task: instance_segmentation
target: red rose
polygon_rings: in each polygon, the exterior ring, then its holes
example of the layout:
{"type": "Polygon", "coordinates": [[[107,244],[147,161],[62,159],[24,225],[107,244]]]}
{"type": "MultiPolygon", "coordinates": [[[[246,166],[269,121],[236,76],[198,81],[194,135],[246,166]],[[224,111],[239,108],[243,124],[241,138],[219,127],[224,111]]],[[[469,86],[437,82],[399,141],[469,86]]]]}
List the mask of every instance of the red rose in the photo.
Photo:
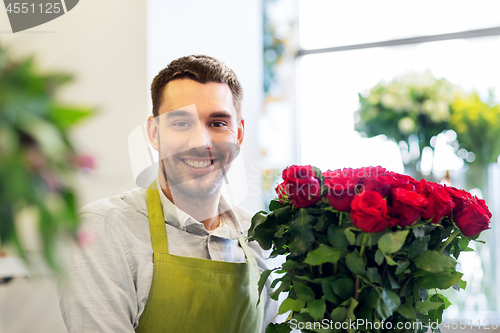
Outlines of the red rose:
{"type": "Polygon", "coordinates": [[[354,225],[359,228],[364,232],[380,232],[384,230],[388,227],[393,226],[393,222],[387,214],[387,202],[377,191],[365,191],[360,194],[356,194],[351,204],[351,213],[350,217],[354,225]]]}
{"type": "Polygon", "coordinates": [[[361,180],[367,178],[376,178],[376,177],[385,175],[389,173],[386,169],[380,166],[375,166],[377,167],[364,167],[355,169],[351,169],[353,173],[353,177],[358,178],[358,180],[361,180]]]}
{"type": "Polygon", "coordinates": [[[414,191],[405,189],[401,187],[399,188],[393,188],[391,191],[391,205],[390,210],[391,216],[398,218],[399,222],[398,223],[399,226],[404,227],[412,224],[419,219],[422,215],[426,206],[428,205],[428,200],[422,195],[414,191]]]}
{"type": "Polygon", "coordinates": [[[455,205],[453,209],[453,213],[455,214],[459,212],[470,199],[472,199],[472,195],[468,192],[464,190],[455,188],[456,187],[449,187],[445,185],[446,190],[449,192],[455,205]]]}
{"type": "Polygon", "coordinates": [[[460,211],[454,216],[454,220],[456,224],[460,229],[463,234],[468,237],[472,237],[485,230],[490,229],[489,226],[491,216],[492,216],[485,204],[484,200],[478,199],[477,197],[473,197],[473,198],[466,202],[460,211]]]}
{"type": "Polygon", "coordinates": [[[321,199],[321,190],[319,182],[315,175],[315,173],[311,166],[298,166],[294,165],[285,169],[282,174],[284,180],[283,185],[286,193],[294,206],[298,208],[310,206],[321,199]]]}
{"type": "Polygon", "coordinates": [[[286,192],[286,186],[285,182],[282,182],[282,183],[276,186],[275,190],[278,195],[279,201],[279,202],[284,203],[289,203],[290,201],[286,192]]]}
{"type": "Polygon", "coordinates": [[[397,188],[401,187],[407,190],[415,190],[418,183],[415,179],[407,175],[391,172],[392,179],[391,183],[391,187],[393,188],[397,188]]]}
{"type": "Polygon", "coordinates": [[[390,183],[392,182],[392,175],[384,168],[379,166],[375,167],[366,167],[362,168],[354,169],[353,173],[362,187],[362,190],[376,191],[380,193],[384,197],[385,197],[390,187],[390,183]]]}
{"type": "Polygon", "coordinates": [[[356,192],[356,188],[357,184],[352,177],[345,177],[338,175],[339,176],[326,178],[325,179],[324,183],[327,190],[326,196],[330,203],[333,209],[340,211],[350,211],[350,206],[356,192]]]}
{"type": "Polygon", "coordinates": [[[451,209],[455,206],[451,196],[444,186],[434,183],[426,181],[422,179],[417,186],[417,192],[421,194],[427,198],[428,204],[423,213],[422,218],[427,220],[432,218],[431,223],[439,223],[442,218],[450,214],[451,209]]]}
{"type": "Polygon", "coordinates": [[[338,170],[328,170],[322,173],[326,180],[326,178],[338,177],[338,176],[342,175],[342,171],[340,169],[338,170]]]}
{"type": "Polygon", "coordinates": [[[376,191],[378,192],[384,197],[386,196],[389,189],[392,181],[392,177],[390,175],[386,174],[381,174],[383,175],[378,175],[371,177],[362,179],[362,185],[364,190],[376,191]]]}

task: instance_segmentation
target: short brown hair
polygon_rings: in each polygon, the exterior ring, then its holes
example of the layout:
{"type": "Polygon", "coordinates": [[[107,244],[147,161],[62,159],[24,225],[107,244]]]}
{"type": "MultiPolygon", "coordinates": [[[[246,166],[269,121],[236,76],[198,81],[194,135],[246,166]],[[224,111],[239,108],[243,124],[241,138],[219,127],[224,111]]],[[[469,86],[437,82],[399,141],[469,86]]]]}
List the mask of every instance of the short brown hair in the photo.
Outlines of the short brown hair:
{"type": "Polygon", "coordinates": [[[163,99],[163,91],[167,83],[176,79],[188,78],[201,83],[215,82],[220,83],[226,83],[229,87],[233,96],[233,101],[238,119],[242,119],[241,104],[243,96],[243,91],[240,83],[235,73],[222,62],[212,57],[204,55],[190,55],[172,61],[167,67],[160,71],[151,84],[151,93],[153,108],[153,116],[158,116],[160,107],[163,99]]]}

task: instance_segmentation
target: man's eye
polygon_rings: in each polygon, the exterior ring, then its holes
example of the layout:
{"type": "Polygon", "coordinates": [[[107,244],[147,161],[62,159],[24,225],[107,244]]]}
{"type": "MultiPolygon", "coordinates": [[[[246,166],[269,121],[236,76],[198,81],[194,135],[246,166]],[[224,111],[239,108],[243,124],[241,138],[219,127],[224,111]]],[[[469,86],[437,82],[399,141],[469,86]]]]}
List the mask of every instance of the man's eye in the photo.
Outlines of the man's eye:
{"type": "Polygon", "coordinates": [[[190,125],[186,122],[177,122],[173,124],[174,126],[185,127],[189,126],[190,125]]]}
{"type": "Polygon", "coordinates": [[[213,127],[219,128],[227,125],[226,124],[225,122],[224,122],[215,122],[210,125],[213,127]]]}

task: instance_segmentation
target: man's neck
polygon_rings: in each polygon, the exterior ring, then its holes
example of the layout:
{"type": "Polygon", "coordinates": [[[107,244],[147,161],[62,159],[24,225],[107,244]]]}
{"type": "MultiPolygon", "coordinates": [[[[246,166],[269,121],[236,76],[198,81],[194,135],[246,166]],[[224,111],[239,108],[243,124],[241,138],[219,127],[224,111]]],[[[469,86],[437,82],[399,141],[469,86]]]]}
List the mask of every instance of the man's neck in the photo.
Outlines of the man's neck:
{"type": "Polygon", "coordinates": [[[164,179],[163,175],[159,176],[159,182],[162,190],[165,195],[176,207],[185,212],[204,225],[205,229],[210,231],[216,229],[220,223],[219,207],[220,197],[220,190],[210,196],[197,197],[187,196],[174,186],[169,186],[168,182],[164,179]]]}

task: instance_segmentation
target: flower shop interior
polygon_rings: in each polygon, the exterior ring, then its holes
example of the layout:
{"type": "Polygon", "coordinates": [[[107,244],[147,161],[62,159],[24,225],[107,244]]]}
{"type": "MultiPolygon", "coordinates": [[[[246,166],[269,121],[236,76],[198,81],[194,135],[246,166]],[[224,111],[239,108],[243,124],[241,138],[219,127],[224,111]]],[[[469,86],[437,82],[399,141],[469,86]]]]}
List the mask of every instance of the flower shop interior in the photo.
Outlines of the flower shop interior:
{"type": "MultiPolygon", "coordinates": [[[[29,95],[29,88],[16,90],[16,81],[9,76],[7,60],[23,69],[23,81],[28,86],[50,76],[58,82],[43,97],[63,105],[71,120],[60,114],[57,121],[65,123],[63,143],[42,125],[32,134],[48,147],[47,154],[58,154],[55,148],[69,141],[78,153],[66,168],[73,191],[54,199],[53,205],[64,214],[73,214],[86,204],[136,187],[137,169],[150,158],[135,151],[135,135],[151,113],[150,84],[155,75],[172,60],[188,54],[206,54],[222,60],[237,73],[244,90],[243,111],[245,122],[245,138],[241,154],[235,162],[230,192],[234,202],[251,212],[268,211],[269,203],[277,197],[276,187],[282,180],[282,170],[291,165],[312,165],[324,171],[379,165],[387,170],[466,190],[486,202],[492,214],[490,229],[482,233],[457,260],[457,267],[467,284],[466,289],[445,291],[449,302],[440,325],[441,332],[475,332],[485,328],[500,332],[500,247],[496,241],[500,236],[500,123],[500,2],[493,0],[461,1],[451,0],[408,2],[393,0],[368,1],[287,0],[235,1],[224,0],[179,2],[156,0],[128,3],[111,0],[106,2],[84,1],[57,19],[24,31],[12,34],[6,10],[0,9],[0,90],[0,126],[0,164],[28,171],[13,176],[7,167],[0,169],[0,191],[10,192],[19,187],[19,200],[0,206],[16,213],[11,223],[0,218],[0,333],[67,333],[60,313],[54,270],[57,266],[57,234],[66,228],[74,228],[85,242],[85,232],[63,222],[43,223],[36,205],[26,205],[23,195],[32,191],[33,182],[27,180],[28,172],[36,172],[42,158],[32,151],[24,152],[20,141],[13,149],[29,157],[22,159],[14,153],[4,153],[12,143],[3,129],[6,109],[8,90],[21,94],[17,106],[23,108],[22,99],[29,95]]],[[[48,183],[62,181],[45,174],[42,178],[48,183]]]]}

